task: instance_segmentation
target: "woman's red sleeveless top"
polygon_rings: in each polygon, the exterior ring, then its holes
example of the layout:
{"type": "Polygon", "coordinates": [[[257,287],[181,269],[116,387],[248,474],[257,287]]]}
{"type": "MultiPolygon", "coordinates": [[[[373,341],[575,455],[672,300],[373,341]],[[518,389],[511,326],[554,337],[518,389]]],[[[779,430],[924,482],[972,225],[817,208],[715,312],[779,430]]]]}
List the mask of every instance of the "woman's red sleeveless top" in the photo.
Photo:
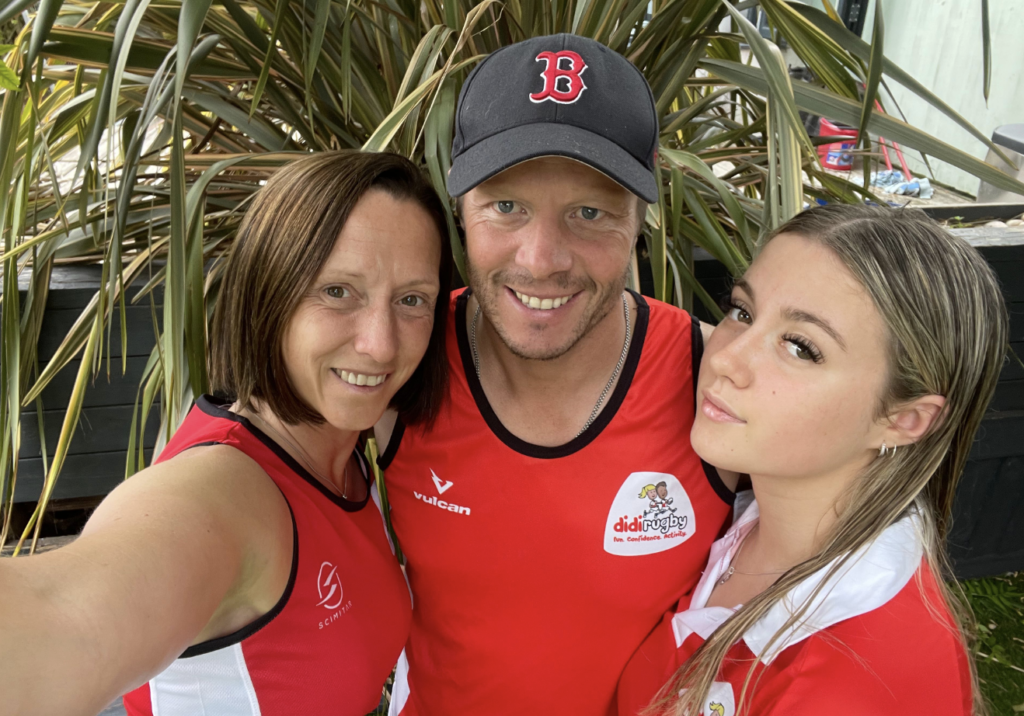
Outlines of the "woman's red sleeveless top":
{"type": "Polygon", "coordinates": [[[332,494],[275,442],[246,419],[227,410],[227,403],[203,396],[158,459],[164,461],[191,447],[214,444],[231,445],[256,461],[280,489],[289,506],[293,520],[294,547],[290,577],[283,595],[271,611],[236,633],[190,647],[161,674],[123,697],[128,716],[282,716],[286,714],[333,714],[337,716],[363,716],[378,706],[382,687],[407,639],[411,616],[411,602],[407,584],[393,554],[378,507],[368,504],[370,496],[379,504],[376,488],[362,454],[358,456],[370,489],[363,502],[351,502],[332,494]]]}

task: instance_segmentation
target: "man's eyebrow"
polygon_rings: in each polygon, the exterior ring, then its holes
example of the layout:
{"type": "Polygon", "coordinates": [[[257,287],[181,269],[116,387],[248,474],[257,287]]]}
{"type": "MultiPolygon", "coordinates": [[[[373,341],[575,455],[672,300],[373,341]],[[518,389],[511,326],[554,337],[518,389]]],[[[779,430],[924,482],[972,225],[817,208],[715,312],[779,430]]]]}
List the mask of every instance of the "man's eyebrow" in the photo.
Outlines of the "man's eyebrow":
{"type": "Polygon", "coordinates": [[[834,339],[840,347],[846,352],[847,346],[839,334],[826,320],[815,315],[796,308],[789,307],[783,310],[784,317],[793,321],[811,323],[818,326],[834,339]]]}

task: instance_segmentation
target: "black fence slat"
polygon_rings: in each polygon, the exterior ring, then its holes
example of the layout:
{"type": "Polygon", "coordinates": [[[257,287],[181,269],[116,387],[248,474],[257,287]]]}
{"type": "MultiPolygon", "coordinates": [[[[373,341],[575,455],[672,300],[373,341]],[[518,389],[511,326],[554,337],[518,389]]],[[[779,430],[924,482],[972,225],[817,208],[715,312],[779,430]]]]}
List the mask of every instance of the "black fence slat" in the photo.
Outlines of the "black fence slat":
{"type": "MultiPolygon", "coordinates": [[[[43,365],[53,356],[81,314],[82,308],[66,308],[46,311],[38,344],[38,358],[43,365]]],[[[156,342],[150,306],[136,306],[127,306],[125,312],[127,331],[127,356],[148,356],[156,342]]],[[[111,318],[110,330],[108,334],[110,341],[104,348],[105,356],[108,349],[111,357],[120,358],[122,354],[121,345],[121,324],[120,311],[115,309],[111,318]]],[[[158,307],[156,312],[158,322],[163,309],[158,307]]]]}
{"type": "MultiPolygon", "coordinates": [[[[69,454],[102,453],[116,451],[127,451],[133,412],[133,405],[124,405],[83,408],[79,422],[69,448],[69,454]]],[[[41,457],[38,421],[36,413],[26,411],[22,416],[23,423],[21,448],[19,452],[20,459],[41,457]]],[[[44,410],[43,416],[48,456],[52,456],[57,444],[65,414],[64,409],[44,410]]],[[[144,447],[152,447],[155,443],[159,422],[159,414],[155,410],[150,413],[145,432],[144,447]]]]}
{"type": "MultiPolygon", "coordinates": [[[[1024,380],[1018,380],[1014,381],[1007,381],[999,383],[994,397],[990,405],[990,410],[1002,412],[1009,411],[1024,411],[1024,380]]],[[[1023,435],[1020,439],[1024,439],[1023,435]]]]}
{"type": "Polygon", "coordinates": [[[1000,375],[1000,381],[1008,382],[1019,380],[1024,380],[1024,342],[1010,343],[1010,353],[1008,354],[1006,362],[1000,375]]]}
{"type": "Polygon", "coordinates": [[[991,412],[985,416],[977,433],[970,456],[970,460],[979,461],[1024,455],[1024,410],[1017,411],[991,412]]]}
{"type": "MultiPolygon", "coordinates": [[[[107,494],[124,480],[126,457],[124,450],[106,453],[74,454],[68,456],[61,476],[57,482],[52,496],[53,500],[99,496],[107,494]]],[[[14,502],[34,502],[39,498],[43,484],[43,469],[41,457],[19,460],[18,475],[14,493],[14,502]]],[[[151,451],[145,451],[147,463],[151,457],[151,451]]]]}
{"type": "Polygon", "coordinates": [[[954,510],[954,517],[947,545],[958,578],[969,578],[995,575],[1024,568],[1024,492],[1021,488],[1021,478],[1024,473],[1024,456],[1016,455],[1006,457],[969,462],[961,481],[954,510]]]}
{"type": "Polygon", "coordinates": [[[1009,340],[1013,343],[1017,343],[1024,342],[1024,302],[1015,302],[1007,305],[1007,309],[1009,313],[1009,340]]]}
{"type": "MultiPolygon", "coordinates": [[[[110,376],[106,373],[106,361],[99,375],[95,376],[85,391],[83,407],[93,407],[123,405],[133,405],[137,395],[150,355],[144,356],[128,356],[124,373],[122,373],[121,359],[112,360],[110,364],[110,376]]],[[[55,376],[43,391],[41,397],[45,410],[63,408],[67,406],[81,364],[81,360],[73,360],[55,376]]]]}
{"type": "Polygon", "coordinates": [[[1024,252],[1024,246],[1003,246],[999,247],[983,247],[979,249],[991,266],[1000,282],[1006,300],[1011,303],[1024,302],[1024,260],[1022,256],[1024,252]]]}

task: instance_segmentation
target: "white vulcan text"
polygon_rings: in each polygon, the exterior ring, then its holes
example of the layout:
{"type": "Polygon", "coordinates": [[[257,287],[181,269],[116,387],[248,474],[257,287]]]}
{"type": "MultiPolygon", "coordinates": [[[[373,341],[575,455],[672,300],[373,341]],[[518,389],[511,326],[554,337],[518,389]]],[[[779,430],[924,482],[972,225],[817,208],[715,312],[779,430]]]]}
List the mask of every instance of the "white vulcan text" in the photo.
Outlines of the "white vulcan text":
{"type": "Polygon", "coordinates": [[[443,500],[439,500],[437,496],[427,496],[415,491],[413,493],[416,498],[428,504],[434,505],[441,509],[451,512],[463,515],[471,515],[471,508],[462,506],[443,500]]]}

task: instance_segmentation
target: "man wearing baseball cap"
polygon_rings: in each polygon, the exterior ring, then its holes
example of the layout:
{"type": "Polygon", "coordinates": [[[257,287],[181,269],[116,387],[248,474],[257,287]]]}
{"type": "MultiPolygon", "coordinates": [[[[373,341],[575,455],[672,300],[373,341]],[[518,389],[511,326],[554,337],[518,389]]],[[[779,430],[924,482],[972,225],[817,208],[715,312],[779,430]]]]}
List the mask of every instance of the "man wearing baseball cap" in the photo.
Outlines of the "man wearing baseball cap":
{"type": "Polygon", "coordinates": [[[688,442],[695,409],[695,384],[703,343],[699,323],[687,313],[624,289],[631,253],[647,207],[660,193],[654,172],[659,128],[651,91],[640,72],[626,59],[593,40],[567,34],[531,39],[493,52],[467,78],[459,99],[448,189],[457,198],[466,237],[470,289],[455,292],[449,335],[451,386],[448,404],[433,427],[378,426],[394,528],[405,553],[414,602],[412,634],[399,664],[392,700],[392,714],[458,716],[563,714],[603,716],[614,712],[615,685],[623,666],[664,613],[696,583],[710,548],[729,512],[733,494],[712,467],[703,464],[688,442]],[[652,513],[642,487],[663,483],[675,509],[652,513]]]}

